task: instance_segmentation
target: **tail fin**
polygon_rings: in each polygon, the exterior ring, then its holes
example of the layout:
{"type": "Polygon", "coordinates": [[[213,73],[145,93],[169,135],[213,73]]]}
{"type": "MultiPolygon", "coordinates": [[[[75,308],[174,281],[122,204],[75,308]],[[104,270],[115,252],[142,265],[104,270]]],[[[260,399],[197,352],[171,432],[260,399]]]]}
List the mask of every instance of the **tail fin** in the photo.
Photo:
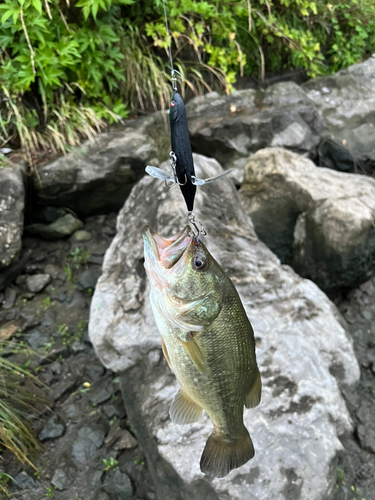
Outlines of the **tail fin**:
{"type": "Polygon", "coordinates": [[[215,434],[215,430],[209,437],[201,457],[200,466],[202,472],[210,476],[217,477],[224,477],[232,470],[241,466],[251,459],[254,455],[254,447],[250,436],[246,428],[244,427],[243,433],[239,439],[231,442],[224,441],[222,437],[215,434]]]}

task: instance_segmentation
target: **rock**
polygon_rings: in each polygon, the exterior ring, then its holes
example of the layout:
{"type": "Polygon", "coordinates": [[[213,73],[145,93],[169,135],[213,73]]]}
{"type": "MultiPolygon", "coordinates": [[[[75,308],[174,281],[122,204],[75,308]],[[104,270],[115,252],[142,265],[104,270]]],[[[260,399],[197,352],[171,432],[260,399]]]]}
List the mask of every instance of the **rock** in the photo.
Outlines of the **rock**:
{"type": "Polygon", "coordinates": [[[127,475],[128,474],[122,473],[119,469],[112,474],[107,475],[104,481],[103,488],[106,492],[115,495],[116,500],[131,500],[132,498],[133,491],[130,479],[127,475]]]}
{"type": "MultiPolygon", "coordinates": [[[[375,168],[375,96],[373,91],[375,83],[375,58],[369,58],[365,62],[354,65],[333,75],[313,79],[303,84],[302,88],[307,92],[307,96],[315,105],[326,121],[329,133],[336,141],[347,149],[350,155],[354,155],[359,163],[359,166],[369,164],[372,170],[375,168]]],[[[331,151],[335,157],[328,162],[324,161],[323,165],[340,168],[338,164],[345,164],[345,159],[335,151],[331,151]]],[[[357,171],[352,159],[347,158],[348,167],[353,171],[357,171]]]]}
{"type": "Polygon", "coordinates": [[[4,290],[7,287],[12,284],[14,280],[23,270],[30,256],[30,250],[26,250],[24,253],[22,250],[19,260],[15,262],[5,269],[0,269],[0,290],[4,290]]]}
{"type": "Polygon", "coordinates": [[[47,274],[51,275],[52,278],[55,279],[58,277],[60,270],[58,266],[51,264],[47,264],[44,268],[44,273],[47,274]]]}
{"type": "Polygon", "coordinates": [[[26,472],[22,471],[17,475],[14,479],[15,482],[17,487],[22,490],[27,489],[33,489],[37,488],[37,484],[26,472]]]}
{"type": "Polygon", "coordinates": [[[25,193],[22,173],[20,168],[15,166],[0,168],[0,273],[11,264],[17,261],[22,245],[21,241],[23,226],[24,199],[25,193]]]}
{"type": "Polygon", "coordinates": [[[77,474],[77,470],[71,458],[64,454],[60,460],[58,467],[54,472],[52,478],[51,483],[57,490],[62,491],[68,489],[73,482],[77,474]]]}
{"type": "Polygon", "coordinates": [[[363,176],[338,172],[329,169],[317,167],[309,160],[291,152],[277,148],[269,148],[258,152],[250,158],[246,166],[244,182],[239,192],[241,200],[246,211],[251,217],[257,234],[280,259],[282,263],[291,264],[302,276],[312,279],[323,289],[328,290],[343,287],[349,287],[366,280],[374,269],[375,247],[375,229],[373,223],[375,216],[375,180],[363,176]]]}
{"type": "Polygon", "coordinates": [[[316,155],[318,146],[325,134],[325,124],[314,105],[308,98],[305,91],[293,82],[285,82],[274,85],[263,91],[250,89],[237,91],[227,96],[220,96],[216,93],[207,94],[203,96],[192,99],[186,107],[192,148],[195,152],[214,157],[221,162],[225,169],[236,168],[232,174],[237,183],[241,183],[243,168],[249,155],[260,149],[270,146],[284,147],[300,153],[307,154],[314,159],[316,155]]]}
{"type": "Polygon", "coordinates": [[[34,274],[36,275],[29,276],[26,281],[27,289],[31,292],[37,293],[42,291],[45,287],[51,280],[51,276],[48,274],[34,274]]]}
{"type": "Polygon", "coordinates": [[[79,215],[86,215],[116,211],[120,208],[135,182],[143,176],[145,168],[148,164],[158,166],[159,150],[162,142],[169,142],[166,125],[160,113],[156,113],[148,117],[127,121],[125,126],[100,134],[92,142],[86,141],[75,151],[39,167],[38,171],[41,179],[41,185],[35,178],[33,183],[39,205],[51,205],[69,208],[79,215]]]}
{"type": "Polygon", "coordinates": [[[13,306],[15,302],[17,295],[17,290],[13,288],[7,287],[5,290],[4,298],[2,302],[2,305],[3,309],[11,309],[13,306]]]}
{"type": "Polygon", "coordinates": [[[54,222],[50,224],[44,224],[38,223],[26,226],[25,230],[31,234],[35,234],[45,239],[50,240],[57,240],[68,237],[73,233],[83,227],[83,223],[71,214],[67,214],[62,217],[58,219],[54,222]]]}
{"type": "Polygon", "coordinates": [[[90,459],[95,455],[97,449],[100,448],[103,443],[105,434],[103,430],[99,429],[92,429],[87,426],[80,428],[78,436],[73,445],[72,456],[75,461],[79,463],[84,463],[90,459]]]}
{"type": "Polygon", "coordinates": [[[50,336],[48,333],[42,332],[36,329],[33,330],[32,330],[26,335],[26,339],[29,345],[34,349],[39,349],[44,347],[46,343],[50,342],[50,336]]]}
{"type": "Polygon", "coordinates": [[[95,470],[90,472],[88,479],[88,483],[90,487],[91,491],[93,491],[100,487],[103,474],[104,474],[103,470],[95,470]]]}
{"type": "Polygon", "coordinates": [[[118,451],[132,448],[136,447],[138,444],[137,440],[134,437],[128,430],[121,428],[121,422],[117,419],[113,424],[105,440],[105,444],[109,447],[113,447],[113,449],[118,451]]]}
{"type": "Polygon", "coordinates": [[[101,275],[101,271],[94,269],[86,269],[81,275],[77,283],[77,288],[82,291],[85,291],[91,289],[92,291],[95,287],[100,275],[101,275]]]}
{"type": "Polygon", "coordinates": [[[77,230],[72,236],[72,241],[75,242],[82,242],[89,241],[92,237],[91,233],[87,231],[83,230],[77,230]]]}
{"type": "Polygon", "coordinates": [[[77,383],[76,379],[72,374],[68,373],[67,375],[60,379],[57,383],[52,386],[51,385],[52,397],[55,402],[59,399],[69,391],[73,390],[76,387],[77,383]]]}
{"type": "Polygon", "coordinates": [[[90,393],[89,398],[90,401],[93,406],[96,406],[104,402],[109,400],[114,392],[113,387],[109,384],[105,384],[108,386],[106,387],[101,384],[94,388],[93,389],[90,393]]]}
{"type": "MultiPolygon", "coordinates": [[[[122,373],[121,386],[128,417],[147,460],[155,485],[157,497],[178,500],[184,497],[196,500],[253,498],[258,500],[281,499],[299,495],[299,500],[319,500],[330,497],[336,478],[336,457],[343,448],[339,437],[351,430],[350,418],[340,389],[356,382],[360,376],[351,341],[340,322],[336,308],[315,284],[298,276],[291,268],[281,265],[276,256],[256,237],[249,218],[243,211],[236,190],[227,178],[198,190],[195,213],[198,219],[203,221],[208,232],[207,246],[235,283],[254,328],[257,346],[257,356],[264,386],[261,406],[244,412],[245,422],[254,441],[256,457],[223,479],[208,478],[199,471],[199,460],[206,441],[212,430],[211,422],[205,414],[196,424],[183,427],[171,423],[168,412],[171,402],[178,389],[177,383],[161,354],[160,338],[149,303],[149,286],[142,267],[143,247],[140,229],[146,223],[168,236],[182,229],[186,215],[183,198],[178,190],[166,191],[165,185],[145,176],[135,187],[118,217],[118,232],[105,256],[103,274],[98,282],[91,305],[89,333],[98,356],[106,367],[122,373]]],[[[222,170],[216,161],[195,155],[198,176],[209,177],[219,174],[222,170]]]]}
{"type": "Polygon", "coordinates": [[[115,450],[119,450],[130,449],[136,447],[138,444],[137,440],[134,437],[129,431],[125,430],[122,429],[122,430],[121,434],[116,442],[115,441],[114,448],[115,450]]]}
{"type": "Polygon", "coordinates": [[[41,442],[47,439],[51,439],[60,437],[64,434],[65,430],[65,425],[62,421],[57,415],[53,415],[48,421],[41,432],[38,437],[41,442]]]}

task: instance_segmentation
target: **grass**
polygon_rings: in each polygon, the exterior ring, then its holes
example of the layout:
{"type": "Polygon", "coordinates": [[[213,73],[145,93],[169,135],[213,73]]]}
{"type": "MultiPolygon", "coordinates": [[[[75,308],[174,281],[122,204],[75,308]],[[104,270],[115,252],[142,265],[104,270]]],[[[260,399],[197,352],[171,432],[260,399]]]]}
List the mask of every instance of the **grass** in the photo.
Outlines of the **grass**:
{"type": "MultiPolygon", "coordinates": [[[[125,81],[123,93],[127,98],[127,103],[130,108],[135,109],[139,108],[143,111],[151,106],[154,110],[168,108],[171,95],[171,79],[169,65],[160,57],[156,56],[154,52],[139,33],[137,29],[133,28],[130,36],[123,40],[122,52],[125,56],[124,63],[125,81]]],[[[174,67],[182,76],[183,80],[179,77],[178,87],[183,97],[184,97],[188,88],[194,96],[203,94],[205,90],[209,92],[219,87],[229,94],[230,88],[225,73],[218,68],[214,68],[206,64],[201,60],[201,56],[197,48],[195,60],[188,62],[174,56],[174,67]]],[[[177,48],[176,54],[179,54],[186,44],[194,48],[193,40],[187,36],[184,44],[178,44],[178,39],[174,40],[177,48]]]]}
{"type": "MultiPolygon", "coordinates": [[[[0,341],[0,450],[9,450],[21,464],[27,464],[35,469],[32,459],[41,448],[41,444],[35,436],[33,430],[32,423],[37,417],[45,400],[40,389],[42,385],[38,378],[31,374],[27,369],[16,364],[9,358],[9,354],[31,354],[32,350],[10,340],[0,341]]],[[[6,484],[1,487],[6,491],[6,484]]]]}

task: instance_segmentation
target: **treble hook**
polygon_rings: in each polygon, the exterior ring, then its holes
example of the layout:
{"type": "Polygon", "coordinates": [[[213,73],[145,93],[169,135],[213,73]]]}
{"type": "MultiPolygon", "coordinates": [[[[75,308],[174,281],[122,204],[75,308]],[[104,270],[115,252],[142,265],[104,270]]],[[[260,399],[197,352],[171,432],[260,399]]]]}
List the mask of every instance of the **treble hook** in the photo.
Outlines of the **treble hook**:
{"type": "Polygon", "coordinates": [[[207,232],[205,230],[201,221],[198,221],[201,227],[200,230],[196,222],[194,213],[192,211],[188,213],[188,219],[189,223],[193,225],[197,232],[196,237],[198,239],[200,234],[203,236],[207,236],[207,232]]]}
{"type": "Polygon", "coordinates": [[[166,180],[166,183],[167,187],[172,187],[176,184],[183,186],[187,183],[187,177],[185,173],[185,182],[183,183],[180,182],[178,178],[176,169],[177,159],[176,154],[172,151],[171,151],[169,157],[170,155],[170,162],[173,172],[173,173],[174,180],[170,182],[173,182],[173,184],[168,185],[166,180]]]}

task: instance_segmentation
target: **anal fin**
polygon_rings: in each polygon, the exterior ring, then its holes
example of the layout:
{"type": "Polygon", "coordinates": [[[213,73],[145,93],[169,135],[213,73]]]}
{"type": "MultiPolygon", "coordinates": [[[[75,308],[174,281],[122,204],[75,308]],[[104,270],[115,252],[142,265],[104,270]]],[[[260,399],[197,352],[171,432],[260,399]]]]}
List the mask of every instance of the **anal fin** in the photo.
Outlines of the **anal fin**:
{"type": "Polygon", "coordinates": [[[194,402],[181,390],[179,390],[174,399],[169,411],[171,418],[174,423],[182,425],[186,424],[190,424],[196,422],[199,418],[202,412],[202,408],[194,402]]]}
{"type": "Polygon", "coordinates": [[[203,374],[206,370],[204,359],[202,353],[199,347],[195,341],[191,333],[188,333],[186,341],[179,339],[184,348],[187,352],[199,371],[203,374]]]}
{"type": "Polygon", "coordinates": [[[257,374],[254,382],[250,390],[246,396],[245,397],[245,404],[246,408],[253,408],[259,405],[261,398],[261,393],[262,385],[259,370],[257,370],[257,374]]]}

